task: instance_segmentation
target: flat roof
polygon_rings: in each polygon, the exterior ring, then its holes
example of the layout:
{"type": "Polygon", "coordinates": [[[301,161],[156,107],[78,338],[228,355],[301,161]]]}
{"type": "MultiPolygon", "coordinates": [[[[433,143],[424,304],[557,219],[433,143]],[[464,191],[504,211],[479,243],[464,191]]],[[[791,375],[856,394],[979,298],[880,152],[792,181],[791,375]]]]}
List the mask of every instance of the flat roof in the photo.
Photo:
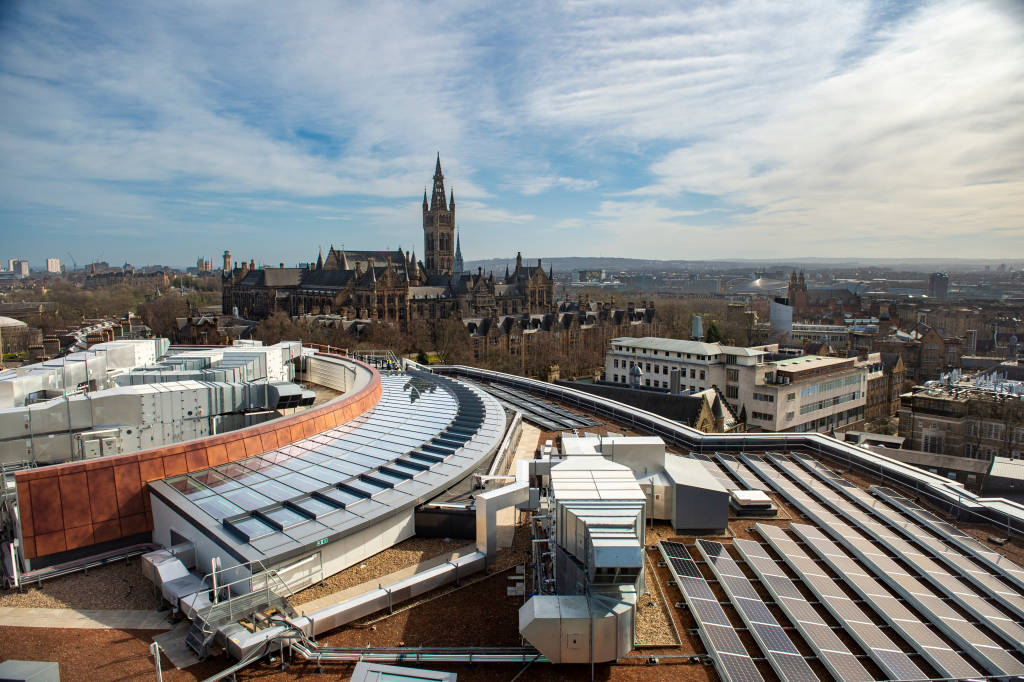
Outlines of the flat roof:
{"type": "Polygon", "coordinates": [[[670,352],[688,353],[702,355],[720,355],[723,351],[719,344],[696,341],[655,337],[619,337],[611,340],[612,344],[624,345],[651,350],[662,350],[670,352]]]}
{"type": "Polygon", "coordinates": [[[774,365],[779,369],[783,369],[789,371],[800,371],[825,367],[832,365],[850,364],[852,368],[854,358],[849,358],[829,357],[814,355],[807,355],[794,358],[773,361],[769,363],[774,365]]]}

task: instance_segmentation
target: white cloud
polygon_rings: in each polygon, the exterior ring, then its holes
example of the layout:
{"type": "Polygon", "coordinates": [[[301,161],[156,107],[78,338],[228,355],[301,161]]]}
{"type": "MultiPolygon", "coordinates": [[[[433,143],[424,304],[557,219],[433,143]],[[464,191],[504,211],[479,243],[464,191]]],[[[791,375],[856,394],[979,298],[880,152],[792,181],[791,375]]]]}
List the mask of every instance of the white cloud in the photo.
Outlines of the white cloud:
{"type": "Polygon", "coordinates": [[[467,225],[472,225],[476,223],[502,223],[521,224],[535,220],[536,216],[532,214],[518,213],[475,201],[467,201],[457,205],[456,221],[458,226],[467,225]]]}
{"type": "Polygon", "coordinates": [[[1024,120],[1018,115],[1024,95],[1024,44],[1018,27],[990,6],[974,3],[931,7],[887,37],[879,51],[847,70],[807,85],[784,107],[760,124],[678,149],[651,166],[657,182],[642,192],[666,197],[684,191],[723,196],[735,204],[755,208],[742,222],[775,232],[780,239],[835,235],[838,248],[855,248],[866,253],[865,242],[914,249],[919,254],[949,255],[941,238],[974,231],[980,239],[975,244],[985,249],[987,229],[1024,224],[1024,120]]]}
{"type": "Polygon", "coordinates": [[[793,85],[824,77],[833,67],[851,38],[861,29],[869,5],[865,2],[807,0],[782,4],[740,0],[728,3],[691,6],[681,10],[660,5],[617,3],[613,6],[583,7],[547,24],[538,37],[536,75],[525,103],[527,115],[544,124],[580,126],[587,132],[586,142],[598,139],[625,146],[655,139],[682,139],[714,135],[765,115],[793,85]]]}
{"type": "Polygon", "coordinates": [[[590,180],[561,176],[536,176],[525,180],[518,184],[519,191],[525,195],[530,196],[539,194],[555,188],[560,188],[572,191],[584,191],[596,188],[599,183],[595,180],[590,180]]]}

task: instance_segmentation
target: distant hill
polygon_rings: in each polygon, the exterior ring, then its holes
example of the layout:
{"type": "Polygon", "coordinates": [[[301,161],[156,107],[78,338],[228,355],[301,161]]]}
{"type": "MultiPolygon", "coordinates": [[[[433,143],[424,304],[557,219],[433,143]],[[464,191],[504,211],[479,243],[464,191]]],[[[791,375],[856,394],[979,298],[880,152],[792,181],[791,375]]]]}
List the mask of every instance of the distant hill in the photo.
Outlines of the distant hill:
{"type": "MultiPolygon", "coordinates": [[[[541,259],[544,268],[554,267],[555,273],[594,269],[603,269],[611,273],[620,272],[644,272],[705,271],[726,272],[730,270],[749,272],[759,269],[773,270],[798,267],[828,269],[841,269],[875,267],[901,271],[932,272],[942,270],[960,271],[983,270],[987,266],[994,270],[1002,263],[1015,270],[1024,269],[1024,261],[1003,261],[995,259],[979,259],[841,258],[745,259],[723,260],[664,260],[609,257],[556,257],[541,259]]],[[[503,275],[506,265],[511,270],[515,265],[515,259],[497,258],[484,260],[466,261],[465,266],[467,271],[476,271],[479,267],[485,272],[494,272],[496,276],[503,275]]],[[[536,259],[524,259],[524,265],[536,266],[536,259]]]]}

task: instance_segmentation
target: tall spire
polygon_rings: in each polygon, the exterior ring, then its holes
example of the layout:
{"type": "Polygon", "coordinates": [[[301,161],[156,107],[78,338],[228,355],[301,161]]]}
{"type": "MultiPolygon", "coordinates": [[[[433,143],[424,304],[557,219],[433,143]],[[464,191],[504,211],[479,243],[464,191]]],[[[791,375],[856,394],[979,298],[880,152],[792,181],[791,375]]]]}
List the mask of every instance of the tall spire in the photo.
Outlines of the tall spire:
{"type": "Polygon", "coordinates": [[[427,195],[427,191],[426,186],[424,190],[423,201],[423,209],[426,213],[429,209],[428,199],[427,195]]]}
{"type": "Polygon", "coordinates": [[[322,249],[319,253],[316,268],[318,270],[322,270],[323,268],[323,264],[322,249]]]}
{"type": "Polygon", "coordinates": [[[439,209],[444,210],[446,206],[445,190],[444,185],[444,177],[441,168],[439,153],[438,153],[435,172],[433,178],[433,186],[429,210],[432,211],[439,209]]]}
{"type": "Polygon", "coordinates": [[[454,200],[454,192],[453,187],[450,191],[450,202],[449,209],[450,211],[454,211],[455,207],[454,200]]]}

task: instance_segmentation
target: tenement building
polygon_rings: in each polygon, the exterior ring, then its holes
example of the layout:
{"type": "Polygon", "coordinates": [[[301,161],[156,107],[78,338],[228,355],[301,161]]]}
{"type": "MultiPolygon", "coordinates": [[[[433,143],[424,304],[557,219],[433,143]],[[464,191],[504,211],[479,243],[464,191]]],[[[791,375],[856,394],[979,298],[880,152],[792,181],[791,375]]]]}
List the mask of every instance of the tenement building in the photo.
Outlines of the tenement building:
{"type": "Polygon", "coordinates": [[[939,380],[920,386],[901,396],[899,434],[906,438],[905,447],[926,452],[990,461],[995,457],[1024,458],[1024,384],[988,374],[963,377],[953,372],[939,380]]]}
{"type": "Polygon", "coordinates": [[[422,209],[423,259],[401,249],[378,251],[359,251],[330,248],[326,255],[319,253],[315,263],[294,267],[256,267],[254,260],[232,267],[230,252],[225,252],[222,273],[223,311],[258,321],[280,311],[290,315],[333,314],[358,319],[403,324],[410,320],[477,317],[507,315],[554,313],[553,271],[545,271],[539,258],[535,266],[526,265],[519,253],[514,269],[496,277],[493,272],[464,272],[460,235],[456,231],[454,191],[446,192],[440,160],[438,155],[431,192],[424,191],[422,209]]]}
{"type": "MultiPolygon", "coordinates": [[[[606,356],[605,379],[610,382],[694,393],[716,387],[751,430],[804,432],[853,428],[864,421],[869,379],[882,379],[881,358],[875,357],[869,363],[853,358],[840,358],[809,355],[795,357],[779,355],[777,345],[738,347],[694,341],[647,337],[612,339],[606,356]]],[[[878,392],[883,393],[884,383],[879,383],[878,392]]]]}

